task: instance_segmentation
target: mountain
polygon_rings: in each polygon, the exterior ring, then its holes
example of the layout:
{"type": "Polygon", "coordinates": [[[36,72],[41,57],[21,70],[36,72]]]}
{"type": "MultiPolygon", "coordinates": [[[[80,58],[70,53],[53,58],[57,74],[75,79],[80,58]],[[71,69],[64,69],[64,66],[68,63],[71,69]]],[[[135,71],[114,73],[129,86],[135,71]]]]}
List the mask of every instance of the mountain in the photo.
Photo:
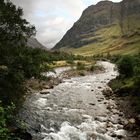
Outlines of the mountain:
{"type": "Polygon", "coordinates": [[[56,45],[53,49],[54,50],[70,51],[76,54],[88,55],[101,54],[111,53],[114,54],[125,54],[134,53],[140,50],[140,0],[123,0],[122,2],[118,3],[114,3],[110,1],[102,1],[100,2],[96,5],[92,5],[85,9],[81,17],[80,18],[73,26],[56,45]]]}
{"type": "Polygon", "coordinates": [[[34,48],[39,48],[45,50],[47,50],[47,48],[40,43],[36,38],[29,38],[27,42],[27,46],[34,48]]]}

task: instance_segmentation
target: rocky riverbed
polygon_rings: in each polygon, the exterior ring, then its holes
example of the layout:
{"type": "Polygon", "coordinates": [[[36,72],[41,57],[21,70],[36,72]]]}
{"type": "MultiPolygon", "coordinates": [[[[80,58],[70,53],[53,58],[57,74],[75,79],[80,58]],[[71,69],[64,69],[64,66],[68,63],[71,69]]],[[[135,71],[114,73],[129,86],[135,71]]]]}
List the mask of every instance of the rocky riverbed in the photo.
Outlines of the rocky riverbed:
{"type": "Polygon", "coordinates": [[[117,140],[121,139],[132,140],[131,134],[126,131],[123,127],[129,122],[125,118],[123,112],[119,111],[116,103],[113,98],[106,98],[103,93],[107,93],[109,97],[112,93],[112,90],[107,86],[108,82],[117,77],[118,73],[115,69],[115,65],[108,62],[99,62],[98,65],[102,65],[105,69],[104,73],[98,73],[81,77],[76,77],[69,79],[63,79],[63,82],[52,89],[44,90],[38,93],[33,94],[28,97],[20,114],[22,118],[27,124],[28,128],[28,132],[32,134],[34,140],[117,140]],[[46,94],[39,94],[44,93],[46,94]]]}

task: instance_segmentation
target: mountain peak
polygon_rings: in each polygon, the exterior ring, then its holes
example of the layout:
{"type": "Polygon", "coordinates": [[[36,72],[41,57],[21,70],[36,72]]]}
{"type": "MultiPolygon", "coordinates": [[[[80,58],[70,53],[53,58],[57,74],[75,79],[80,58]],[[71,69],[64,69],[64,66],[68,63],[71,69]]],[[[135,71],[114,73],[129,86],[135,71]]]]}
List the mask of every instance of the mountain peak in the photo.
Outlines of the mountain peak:
{"type": "Polygon", "coordinates": [[[47,48],[40,43],[37,39],[32,37],[33,38],[29,38],[27,41],[27,46],[31,47],[32,48],[39,48],[45,50],[47,50],[47,48]]]}
{"type": "Polygon", "coordinates": [[[104,0],[99,2],[95,5],[98,6],[103,6],[109,4],[113,4],[113,2],[108,0],[104,0]]]}
{"type": "MultiPolygon", "coordinates": [[[[101,1],[95,5],[92,5],[85,9],[82,15],[79,20],[75,23],[73,27],[69,30],[67,32],[64,36],[61,41],[57,43],[55,47],[52,49],[64,49],[68,50],[69,48],[73,49],[78,48],[76,49],[86,46],[98,46],[98,48],[103,46],[110,47],[110,46],[114,46],[114,44],[110,44],[110,39],[114,43],[117,37],[121,38],[122,34],[126,33],[125,34],[137,31],[140,27],[140,0],[123,0],[123,1],[119,3],[115,3],[105,0],[107,1],[101,1]]],[[[101,50],[104,51],[106,50],[101,50]]]]}

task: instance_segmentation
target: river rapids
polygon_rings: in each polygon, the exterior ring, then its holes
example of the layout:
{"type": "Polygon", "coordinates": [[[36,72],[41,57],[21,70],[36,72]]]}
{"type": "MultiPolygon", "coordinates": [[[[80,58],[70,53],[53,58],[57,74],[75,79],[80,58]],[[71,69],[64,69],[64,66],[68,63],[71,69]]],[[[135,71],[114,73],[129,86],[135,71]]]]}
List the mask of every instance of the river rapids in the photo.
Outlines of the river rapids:
{"type": "Polygon", "coordinates": [[[114,140],[125,139],[128,133],[122,128],[124,127],[122,121],[126,121],[123,118],[123,113],[118,111],[116,103],[113,99],[106,99],[102,91],[110,88],[107,85],[109,81],[117,77],[118,73],[116,69],[115,70],[115,65],[109,62],[98,62],[98,65],[102,65],[105,69],[105,72],[97,74],[88,75],[83,77],[76,77],[69,79],[63,79],[62,83],[52,89],[49,89],[47,94],[41,95],[43,94],[37,93],[33,94],[28,97],[24,104],[24,106],[21,112],[22,119],[27,123],[29,133],[31,133],[33,137],[33,140],[114,140]]]}

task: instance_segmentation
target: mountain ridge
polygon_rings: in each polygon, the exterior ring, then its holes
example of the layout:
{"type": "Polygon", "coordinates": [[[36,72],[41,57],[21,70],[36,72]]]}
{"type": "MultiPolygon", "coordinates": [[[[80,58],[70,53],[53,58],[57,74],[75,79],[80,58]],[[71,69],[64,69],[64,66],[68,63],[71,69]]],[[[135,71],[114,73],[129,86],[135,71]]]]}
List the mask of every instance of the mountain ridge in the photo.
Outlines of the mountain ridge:
{"type": "MultiPolygon", "coordinates": [[[[105,30],[110,30],[111,27],[113,29],[107,33],[111,34],[112,30],[116,30],[117,33],[112,33],[112,37],[110,38],[120,37],[120,40],[123,40],[122,37],[128,34],[131,35],[131,34],[135,34],[135,32],[139,32],[140,26],[139,27],[140,19],[140,1],[138,0],[123,0],[123,1],[119,3],[115,3],[110,1],[102,1],[94,5],[89,6],[88,8],[83,11],[82,15],[76,23],[74,23],[73,27],[69,30],[67,32],[61,40],[57,43],[53,49],[53,50],[57,50],[57,49],[66,51],[73,50],[71,51],[75,53],[75,49],[77,50],[82,47],[90,44],[94,44],[93,45],[98,43],[105,42],[111,38],[106,39],[107,35],[103,36],[101,35],[103,34],[98,35],[100,31],[105,30]],[[134,21],[136,23],[133,23],[133,19],[134,21]],[[93,39],[88,39],[91,38],[93,39]]],[[[97,53],[102,53],[105,51],[100,51],[97,53]]],[[[108,48],[111,45],[109,44],[108,48]]],[[[86,48],[83,50],[86,51],[86,48]]]]}
{"type": "Polygon", "coordinates": [[[36,38],[30,37],[32,38],[27,39],[27,46],[33,48],[37,48],[45,50],[47,50],[47,48],[40,43],[36,38]]]}

